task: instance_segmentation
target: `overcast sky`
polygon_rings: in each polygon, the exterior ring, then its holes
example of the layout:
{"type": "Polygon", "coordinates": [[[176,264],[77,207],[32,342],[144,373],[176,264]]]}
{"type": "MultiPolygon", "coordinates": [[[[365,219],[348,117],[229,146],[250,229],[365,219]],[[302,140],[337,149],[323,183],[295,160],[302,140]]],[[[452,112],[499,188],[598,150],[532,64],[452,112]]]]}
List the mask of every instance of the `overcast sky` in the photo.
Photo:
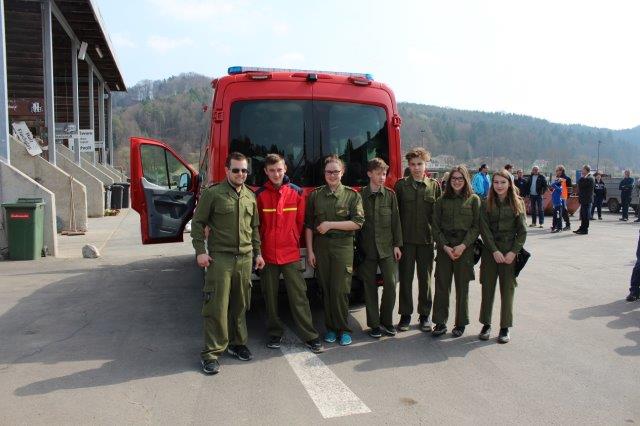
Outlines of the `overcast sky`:
{"type": "Polygon", "coordinates": [[[239,65],[367,72],[393,89],[398,100],[464,109],[520,113],[563,123],[575,123],[616,129],[640,126],[640,2],[636,1],[441,1],[304,1],[96,0],[106,25],[128,86],[144,79],[159,79],[190,71],[210,76],[222,76],[230,65],[239,65]]]}

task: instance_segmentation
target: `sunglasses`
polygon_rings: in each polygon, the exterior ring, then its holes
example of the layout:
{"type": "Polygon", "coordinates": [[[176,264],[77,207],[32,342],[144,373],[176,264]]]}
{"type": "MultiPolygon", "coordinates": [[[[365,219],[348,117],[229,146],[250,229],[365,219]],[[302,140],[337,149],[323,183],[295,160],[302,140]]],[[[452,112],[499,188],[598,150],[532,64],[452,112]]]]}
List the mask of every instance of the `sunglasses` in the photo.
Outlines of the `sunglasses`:
{"type": "Polygon", "coordinates": [[[231,169],[230,169],[232,173],[236,174],[240,173],[244,174],[248,174],[248,169],[244,168],[233,168],[231,169]]]}

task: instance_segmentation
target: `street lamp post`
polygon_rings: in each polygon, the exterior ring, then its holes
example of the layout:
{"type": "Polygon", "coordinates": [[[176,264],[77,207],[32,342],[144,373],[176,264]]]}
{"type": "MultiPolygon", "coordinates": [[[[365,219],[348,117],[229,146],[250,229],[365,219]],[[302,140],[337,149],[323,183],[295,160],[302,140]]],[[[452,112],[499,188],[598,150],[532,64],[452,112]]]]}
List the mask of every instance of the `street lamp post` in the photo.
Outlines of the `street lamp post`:
{"type": "Polygon", "coordinates": [[[422,148],[425,148],[425,138],[426,130],[424,129],[420,129],[419,131],[421,135],[421,144],[422,148]]]}
{"type": "Polygon", "coordinates": [[[601,142],[602,144],[601,140],[598,140],[597,151],[597,158],[596,171],[600,170],[599,169],[599,153],[601,142]]]}

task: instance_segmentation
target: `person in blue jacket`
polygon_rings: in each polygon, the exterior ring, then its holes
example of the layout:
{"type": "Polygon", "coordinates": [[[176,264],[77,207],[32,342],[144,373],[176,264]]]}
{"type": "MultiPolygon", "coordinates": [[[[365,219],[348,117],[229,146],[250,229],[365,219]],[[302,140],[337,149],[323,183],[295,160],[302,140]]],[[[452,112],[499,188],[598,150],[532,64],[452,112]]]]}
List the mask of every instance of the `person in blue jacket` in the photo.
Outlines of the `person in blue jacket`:
{"type": "Polygon", "coordinates": [[[563,206],[564,206],[562,195],[562,189],[561,178],[557,178],[550,186],[552,193],[553,215],[552,229],[551,232],[556,233],[562,231],[563,206]]]}
{"type": "Polygon", "coordinates": [[[474,175],[472,182],[472,187],[474,192],[483,199],[487,198],[488,193],[490,186],[490,179],[488,175],[488,168],[486,164],[482,164],[479,169],[478,173],[474,175]]]}

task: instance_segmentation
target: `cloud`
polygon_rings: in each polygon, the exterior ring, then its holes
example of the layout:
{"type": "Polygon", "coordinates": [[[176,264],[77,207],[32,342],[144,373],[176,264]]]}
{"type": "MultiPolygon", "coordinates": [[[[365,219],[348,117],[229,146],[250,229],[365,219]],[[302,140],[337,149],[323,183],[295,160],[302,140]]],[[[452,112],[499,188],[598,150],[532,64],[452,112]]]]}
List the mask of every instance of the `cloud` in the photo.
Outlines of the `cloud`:
{"type": "Polygon", "coordinates": [[[298,52],[288,52],[283,54],[276,58],[276,67],[293,67],[297,66],[305,60],[304,55],[298,52]]]}
{"type": "Polygon", "coordinates": [[[147,41],[148,46],[152,49],[160,53],[165,53],[169,51],[180,47],[189,46],[193,45],[194,43],[192,39],[188,37],[175,38],[171,38],[163,36],[154,35],[149,37],[147,41]]]}
{"type": "Polygon", "coordinates": [[[437,56],[423,49],[417,48],[411,46],[407,48],[407,59],[409,64],[419,69],[422,68],[426,68],[439,65],[441,61],[437,56]]]}
{"type": "Polygon", "coordinates": [[[197,21],[208,21],[220,15],[229,13],[235,10],[234,5],[229,2],[218,0],[147,0],[147,2],[153,6],[155,11],[172,18],[190,22],[197,21]]]}
{"type": "Polygon", "coordinates": [[[122,33],[113,33],[110,37],[111,40],[117,48],[133,48],[137,47],[136,43],[132,40],[126,35],[122,33]]]}
{"type": "Polygon", "coordinates": [[[274,34],[279,36],[283,36],[288,34],[290,30],[289,25],[283,22],[274,22],[272,26],[272,30],[274,34]]]}

